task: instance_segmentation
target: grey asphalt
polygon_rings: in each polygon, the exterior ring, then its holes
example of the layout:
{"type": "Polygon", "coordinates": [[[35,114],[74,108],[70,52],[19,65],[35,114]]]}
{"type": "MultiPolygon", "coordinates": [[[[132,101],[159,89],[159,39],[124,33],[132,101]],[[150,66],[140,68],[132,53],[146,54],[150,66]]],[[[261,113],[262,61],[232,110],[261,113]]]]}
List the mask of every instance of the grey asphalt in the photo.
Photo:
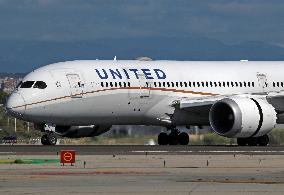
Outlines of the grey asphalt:
{"type": "Polygon", "coordinates": [[[29,145],[0,145],[0,186],[0,194],[12,195],[17,194],[125,194],[135,194],[139,195],[150,194],[158,195],[173,194],[191,195],[196,194],[232,195],[237,194],[259,195],[266,194],[284,194],[284,146],[254,147],[221,146],[140,146],[110,145],[106,146],[98,145],[71,145],[51,146],[29,145]],[[59,159],[58,152],[69,149],[77,151],[76,163],[72,166],[68,165],[62,166],[59,162],[38,164],[12,164],[3,162],[18,159],[59,159]]]}
{"type": "Polygon", "coordinates": [[[255,155],[284,155],[284,146],[251,147],[227,146],[198,146],[194,145],[182,146],[155,146],[133,145],[64,145],[52,146],[30,145],[0,145],[0,155],[5,155],[9,154],[18,155],[52,155],[56,154],[62,150],[74,150],[80,155],[149,155],[188,155],[186,154],[195,155],[230,155],[234,154],[255,155]]]}

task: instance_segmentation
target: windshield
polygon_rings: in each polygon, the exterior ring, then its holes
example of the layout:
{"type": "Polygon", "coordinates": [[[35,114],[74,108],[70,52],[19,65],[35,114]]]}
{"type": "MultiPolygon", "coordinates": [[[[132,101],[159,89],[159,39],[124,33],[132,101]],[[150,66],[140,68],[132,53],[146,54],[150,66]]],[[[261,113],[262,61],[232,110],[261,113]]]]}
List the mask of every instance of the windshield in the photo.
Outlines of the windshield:
{"type": "Polygon", "coordinates": [[[37,81],[34,85],[33,88],[45,89],[47,86],[45,82],[41,81],[37,81]]]}
{"type": "Polygon", "coordinates": [[[26,81],[21,84],[20,88],[31,88],[33,86],[34,82],[35,81],[26,81]]]}

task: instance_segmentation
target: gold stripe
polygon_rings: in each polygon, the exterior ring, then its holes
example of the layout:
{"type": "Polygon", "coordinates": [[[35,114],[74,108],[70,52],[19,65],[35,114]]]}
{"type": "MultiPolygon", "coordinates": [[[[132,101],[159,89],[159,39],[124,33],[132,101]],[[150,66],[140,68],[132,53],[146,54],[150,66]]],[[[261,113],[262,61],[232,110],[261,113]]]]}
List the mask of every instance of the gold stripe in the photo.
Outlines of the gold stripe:
{"type": "Polygon", "coordinates": [[[83,95],[96,93],[101,92],[117,90],[121,89],[122,90],[130,90],[128,89],[135,90],[141,89],[146,90],[155,91],[172,92],[190,94],[200,95],[211,96],[215,96],[220,94],[207,93],[203,92],[200,92],[190,91],[175,89],[159,88],[155,88],[137,87],[118,87],[120,88],[115,88],[101,89],[99,90],[86,92],[72,95],[73,96],[64,96],[47,100],[45,100],[33,103],[23,105],[14,107],[13,108],[27,107],[28,106],[39,104],[62,99],[74,97],[83,95]]]}

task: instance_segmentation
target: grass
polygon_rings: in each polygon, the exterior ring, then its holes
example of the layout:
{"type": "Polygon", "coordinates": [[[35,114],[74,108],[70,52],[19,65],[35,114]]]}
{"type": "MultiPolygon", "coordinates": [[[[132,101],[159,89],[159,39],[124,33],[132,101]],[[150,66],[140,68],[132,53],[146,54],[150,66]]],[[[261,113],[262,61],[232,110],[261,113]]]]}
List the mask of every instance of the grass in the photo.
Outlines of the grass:
{"type": "Polygon", "coordinates": [[[54,163],[58,163],[60,162],[59,159],[14,159],[16,160],[10,159],[2,159],[1,161],[0,159],[0,164],[39,164],[54,163]]]}

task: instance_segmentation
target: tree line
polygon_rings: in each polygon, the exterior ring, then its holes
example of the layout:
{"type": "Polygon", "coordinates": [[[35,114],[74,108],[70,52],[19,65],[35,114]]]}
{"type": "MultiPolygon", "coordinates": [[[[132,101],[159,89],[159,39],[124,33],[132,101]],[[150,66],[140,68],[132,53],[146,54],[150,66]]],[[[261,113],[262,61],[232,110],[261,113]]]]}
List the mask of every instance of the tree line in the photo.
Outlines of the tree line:
{"type": "Polygon", "coordinates": [[[0,91],[0,104],[4,104],[6,100],[6,99],[8,96],[8,94],[3,91],[0,91]]]}

